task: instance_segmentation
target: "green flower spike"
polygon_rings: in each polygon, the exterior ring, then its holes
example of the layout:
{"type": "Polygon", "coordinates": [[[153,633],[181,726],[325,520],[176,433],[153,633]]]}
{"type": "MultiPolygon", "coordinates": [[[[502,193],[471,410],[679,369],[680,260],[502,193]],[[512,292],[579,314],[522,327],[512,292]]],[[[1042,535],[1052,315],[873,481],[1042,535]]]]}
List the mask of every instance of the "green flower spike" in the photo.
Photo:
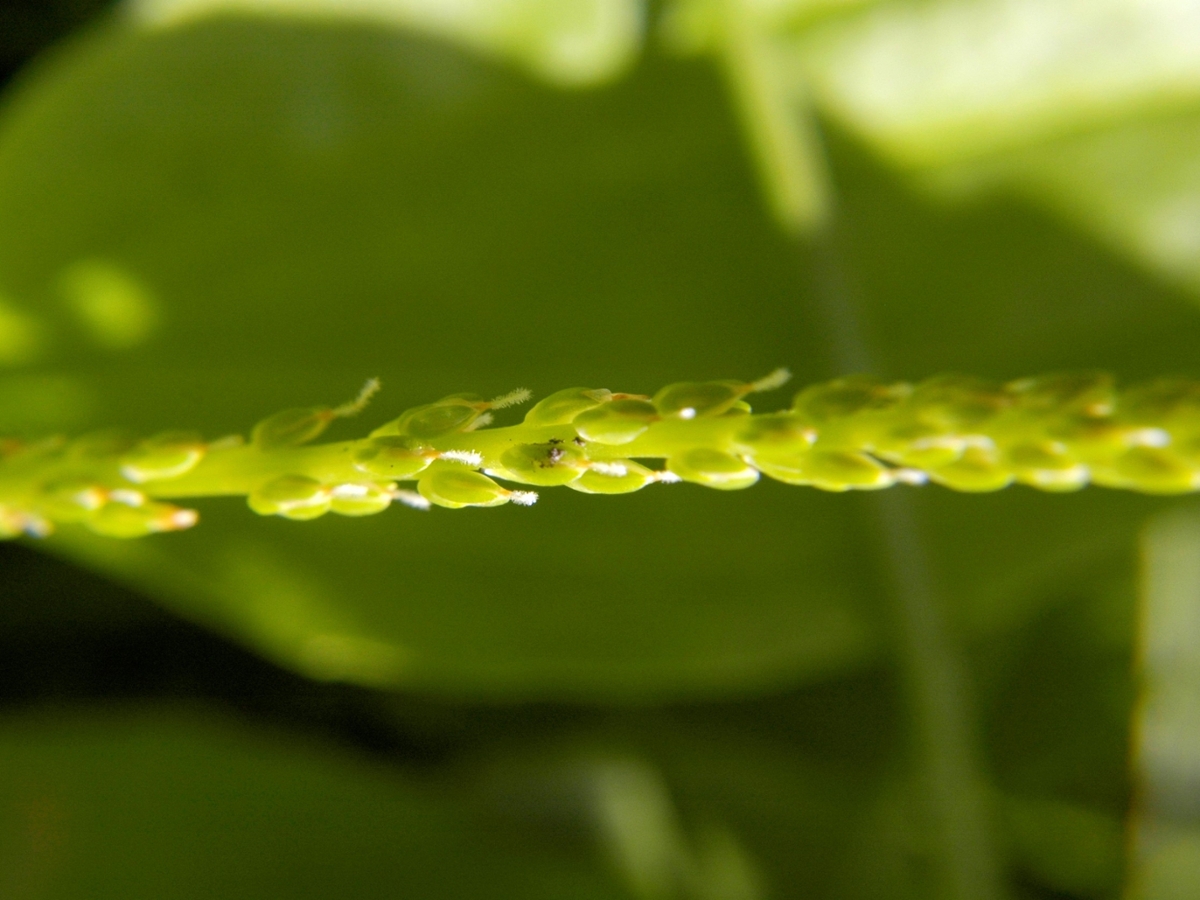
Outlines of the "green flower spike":
{"type": "Polygon", "coordinates": [[[745,397],[780,386],[788,375],[782,369],[758,381],[689,382],[670,385],[650,396],[587,388],[563,390],[536,404],[519,424],[488,428],[492,413],[529,398],[523,389],[486,401],[463,393],[413,409],[358,440],[321,444],[310,443],[331,421],[359,413],[379,385],[372,379],[354,401],[339,407],[290,410],[258,423],[248,443],[235,436],[206,444],[194,434],[174,432],[141,441],[113,432],[27,443],[0,439],[0,537],[46,536],[56,525],[82,527],[113,537],[132,537],[192,527],[198,515],[166,501],[189,497],[243,496],[253,512],[303,521],[331,513],[357,517],[381,513],[396,503],[419,509],[533,504],[537,494],[501,485],[565,486],[584,494],[626,494],[654,484],[684,481],[726,491],[747,488],[762,477],[829,491],[870,490],[929,482],[963,492],[995,491],[1016,483],[1047,491],[1073,491],[1090,484],[1157,494],[1200,492],[1200,381],[1167,377],[1120,390],[1106,373],[1063,373],[999,383],[962,375],[941,375],[916,384],[884,382],[867,376],[849,376],[803,389],[785,410],[754,414],[745,397]]]}

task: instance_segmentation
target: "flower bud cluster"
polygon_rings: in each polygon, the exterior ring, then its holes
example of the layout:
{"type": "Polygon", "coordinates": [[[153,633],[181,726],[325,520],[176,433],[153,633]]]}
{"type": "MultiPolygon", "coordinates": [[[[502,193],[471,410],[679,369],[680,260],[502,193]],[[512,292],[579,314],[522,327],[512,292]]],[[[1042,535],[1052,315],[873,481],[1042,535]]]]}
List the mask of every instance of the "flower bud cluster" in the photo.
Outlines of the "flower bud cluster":
{"type": "Polygon", "coordinates": [[[486,429],[494,412],[529,399],[523,389],[490,400],[459,393],[408,411],[357,441],[311,445],[332,421],[358,413],[379,385],[374,380],[348,405],[287,410],[259,422],[247,441],[234,437],[206,444],[197,434],[171,431],[139,442],[109,432],[26,445],[0,440],[0,538],[45,535],[57,524],[79,524],[105,536],[129,537],[188,528],[196,522],[196,512],[163,502],[171,498],[242,495],[255,513],[305,521],[324,515],[364,516],[382,512],[396,502],[419,509],[534,504],[538,494],[501,485],[562,486],[587,494],[626,494],[656,483],[688,482],[722,490],[739,490],[763,477],[830,491],[870,490],[929,481],[963,492],[994,491],[1016,482],[1049,491],[1070,491],[1092,484],[1166,495],[1200,490],[1200,381],[1167,377],[1117,391],[1110,375],[1093,372],[1056,374],[1002,383],[948,374],[910,385],[857,375],[807,387],[782,411],[755,415],[746,399],[782,385],[788,376],[782,369],[758,381],[687,382],[669,385],[652,396],[581,387],[556,392],[533,406],[520,424],[486,429]]]}

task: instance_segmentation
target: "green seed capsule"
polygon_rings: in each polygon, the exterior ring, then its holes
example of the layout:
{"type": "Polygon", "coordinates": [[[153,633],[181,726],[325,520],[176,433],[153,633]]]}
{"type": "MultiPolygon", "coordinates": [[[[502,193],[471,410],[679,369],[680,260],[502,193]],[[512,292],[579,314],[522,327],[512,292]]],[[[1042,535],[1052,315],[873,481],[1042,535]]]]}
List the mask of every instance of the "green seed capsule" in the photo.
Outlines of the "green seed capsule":
{"type": "Polygon", "coordinates": [[[334,486],[330,491],[332,512],[345,516],[363,516],[377,514],[387,509],[392,501],[391,489],[375,484],[346,483],[334,486]]]}
{"type": "Polygon", "coordinates": [[[751,390],[751,386],[737,381],[717,381],[713,382],[685,382],[669,385],[661,389],[653,398],[653,404],[661,415],[689,419],[698,416],[714,416],[723,414],[730,409],[747,393],[751,390]]]}
{"type": "Polygon", "coordinates": [[[1083,487],[1089,482],[1089,470],[1060,443],[1053,441],[1021,444],[1006,449],[1004,456],[1017,481],[1048,491],[1073,491],[1083,487]]]}
{"type": "Polygon", "coordinates": [[[422,449],[420,444],[409,438],[396,435],[371,438],[354,451],[353,458],[355,468],[365,473],[384,478],[404,480],[413,477],[427,468],[436,457],[435,453],[422,449]]]}
{"type": "Polygon", "coordinates": [[[512,447],[501,456],[500,463],[505,473],[502,477],[528,484],[550,486],[567,484],[580,477],[587,468],[588,461],[576,446],[560,442],[523,444],[512,447]]]}
{"type": "Polygon", "coordinates": [[[481,473],[457,466],[438,465],[422,476],[417,485],[419,493],[432,503],[447,508],[456,509],[469,506],[488,507],[497,506],[509,502],[512,493],[481,473]]]}
{"type": "Polygon", "coordinates": [[[623,494],[636,491],[657,480],[657,473],[631,460],[617,460],[596,465],[586,471],[576,480],[568,483],[568,487],[587,494],[623,494]]]}
{"type": "Polygon", "coordinates": [[[1109,467],[1097,468],[1093,478],[1099,484],[1157,494],[1175,494],[1192,492],[1200,488],[1200,471],[1165,449],[1150,447],[1136,447],[1121,456],[1109,467]]]}
{"type": "Polygon", "coordinates": [[[999,461],[997,454],[994,450],[973,446],[967,448],[959,459],[944,466],[929,469],[929,477],[934,482],[955,490],[965,492],[992,492],[1008,487],[1014,480],[1013,473],[999,461]]]}
{"type": "Polygon", "coordinates": [[[463,431],[473,424],[488,408],[489,404],[476,395],[466,394],[457,394],[446,397],[435,403],[416,407],[407,411],[397,419],[375,430],[370,436],[405,435],[425,440],[463,431]]]}
{"type": "Polygon", "coordinates": [[[808,388],[797,395],[793,403],[793,411],[818,431],[820,440],[826,448],[851,450],[875,445],[880,430],[890,426],[895,413],[911,393],[911,386],[904,384],[885,384],[867,376],[852,376],[808,388]]]}
{"type": "Polygon", "coordinates": [[[121,474],[128,480],[136,483],[173,478],[184,474],[194,468],[205,455],[206,446],[200,436],[193,433],[173,432],[159,435],[142,442],[120,459],[121,474]]]}
{"type": "Polygon", "coordinates": [[[49,485],[43,491],[39,506],[49,517],[61,523],[82,522],[94,516],[106,503],[108,499],[107,490],[97,485],[83,481],[69,481],[49,485]]]}
{"type": "Polygon", "coordinates": [[[578,434],[586,440],[611,445],[619,445],[632,442],[647,430],[651,424],[659,419],[658,411],[650,401],[637,399],[617,399],[591,410],[582,413],[572,420],[578,434]]]}
{"type": "Polygon", "coordinates": [[[546,397],[529,410],[524,419],[526,424],[540,426],[550,426],[570,423],[580,414],[608,402],[612,399],[612,393],[604,389],[571,388],[559,391],[546,397]]]}
{"type": "Polygon", "coordinates": [[[871,490],[889,487],[897,481],[895,472],[866,454],[847,451],[813,450],[788,457],[772,456],[754,457],[754,464],[766,475],[789,484],[809,485],[826,491],[871,490]]]}
{"type": "Polygon", "coordinates": [[[284,475],[268,481],[250,493],[247,502],[252,510],[261,515],[278,515],[291,519],[304,521],[319,517],[330,510],[332,498],[329,489],[319,481],[303,475],[284,475]]]}
{"type": "Polygon", "coordinates": [[[272,415],[256,424],[251,433],[251,441],[257,447],[263,450],[302,445],[314,439],[323,433],[336,416],[331,409],[318,407],[288,409],[272,415]]]}
{"type": "Polygon", "coordinates": [[[762,453],[784,455],[803,452],[809,449],[816,438],[816,431],[798,416],[786,413],[761,415],[749,421],[745,427],[735,435],[735,445],[751,455],[762,453]]]}
{"type": "Polygon", "coordinates": [[[740,458],[726,452],[705,448],[697,448],[670,457],[667,461],[667,469],[683,480],[722,490],[736,490],[746,488],[756,483],[759,478],[759,472],[740,458]]]}
{"type": "Polygon", "coordinates": [[[982,424],[993,418],[1013,403],[1013,397],[999,385],[966,375],[950,374],[928,379],[916,385],[905,406],[915,420],[942,433],[966,434],[978,431],[982,424]]]}
{"type": "Polygon", "coordinates": [[[181,508],[166,503],[150,502],[135,506],[117,502],[107,504],[84,523],[91,531],[108,537],[121,538],[143,537],[152,534],[189,528],[196,523],[198,517],[195,511],[181,508]]]}
{"type": "Polygon", "coordinates": [[[1016,401],[1018,410],[1023,413],[1060,416],[1083,413],[1093,415],[1111,413],[1114,407],[1115,391],[1112,375],[1102,372],[1071,372],[1053,374],[1011,382],[1005,387],[1016,401]]]}

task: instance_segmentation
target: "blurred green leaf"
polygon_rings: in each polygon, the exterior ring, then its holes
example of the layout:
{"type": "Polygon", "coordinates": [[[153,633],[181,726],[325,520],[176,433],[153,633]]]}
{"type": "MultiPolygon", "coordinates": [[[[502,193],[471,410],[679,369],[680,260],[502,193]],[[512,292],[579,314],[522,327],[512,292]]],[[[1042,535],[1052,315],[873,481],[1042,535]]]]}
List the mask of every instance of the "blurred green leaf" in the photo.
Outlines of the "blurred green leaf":
{"type": "Polygon", "coordinates": [[[0,747],[0,891],[9,898],[266,897],[420,897],[613,898],[627,896],[587,855],[499,833],[480,807],[454,791],[397,774],[376,763],[331,748],[253,731],[204,715],[166,708],[52,717],[7,715],[0,747]]]}
{"type": "Polygon", "coordinates": [[[334,22],[369,22],[417,30],[448,38],[493,55],[511,58],[549,81],[563,85],[585,85],[607,80],[625,69],[639,47],[641,36],[642,0],[408,0],[129,0],[127,7],[135,20],[154,27],[172,26],[215,15],[260,16],[334,22]]]}

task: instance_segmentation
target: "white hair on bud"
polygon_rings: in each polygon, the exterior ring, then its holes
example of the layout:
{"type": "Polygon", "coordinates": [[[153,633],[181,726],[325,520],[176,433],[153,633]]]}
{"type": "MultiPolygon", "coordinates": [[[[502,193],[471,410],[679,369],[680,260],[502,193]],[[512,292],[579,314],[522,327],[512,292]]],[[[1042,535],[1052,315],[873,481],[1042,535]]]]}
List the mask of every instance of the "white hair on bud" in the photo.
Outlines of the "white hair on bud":
{"type": "Polygon", "coordinates": [[[532,392],[526,388],[520,388],[495,398],[488,403],[489,407],[493,409],[502,409],[510,406],[517,405],[527,402],[532,397],[532,392]]]}
{"type": "Polygon", "coordinates": [[[396,501],[404,505],[414,509],[426,511],[432,507],[430,501],[420,494],[414,491],[403,489],[398,489],[391,492],[391,497],[396,501]]]}
{"type": "Polygon", "coordinates": [[[663,470],[655,473],[654,478],[655,481],[666,484],[673,484],[682,482],[683,479],[675,473],[668,470],[663,470]]]}
{"type": "Polygon", "coordinates": [[[348,499],[352,499],[364,497],[369,494],[370,489],[367,485],[355,483],[343,483],[333,487],[331,493],[333,497],[348,499]]]}
{"type": "Polygon", "coordinates": [[[475,468],[481,465],[483,460],[482,455],[476,451],[454,450],[446,450],[438,453],[437,458],[443,460],[460,463],[475,468]]]}
{"type": "Polygon", "coordinates": [[[509,501],[521,506],[533,506],[537,501],[539,496],[536,492],[515,490],[508,493],[508,497],[509,501]]]}
{"type": "Polygon", "coordinates": [[[604,462],[592,462],[589,467],[593,471],[599,474],[614,477],[625,477],[628,473],[628,467],[621,463],[604,462]]]}
{"type": "Polygon", "coordinates": [[[162,530],[169,531],[185,530],[196,525],[200,517],[196,510],[181,508],[173,510],[158,523],[162,530]]]}
{"type": "Polygon", "coordinates": [[[139,507],[144,505],[146,499],[144,494],[138,491],[123,489],[116,489],[109,492],[108,496],[111,501],[131,507],[139,507]]]}
{"type": "Polygon", "coordinates": [[[471,432],[491,424],[494,418],[490,412],[484,412],[462,429],[465,432],[471,432]]]}
{"type": "Polygon", "coordinates": [[[373,397],[381,388],[380,378],[374,377],[367,380],[354,399],[333,409],[331,414],[339,419],[356,415],[364,409],[373,397]]]}
{"type": "Polygon", "coordinates": [[[774,390],[781,387],[791,379],[791,372],[786,368],[780,367],[763,377],[750,383],[751,391],[756,393],[774,390]]]}
{"type": "Polygon", "coordinates": [[[929,477],[927,473],[919,469],[907,468],[896,468],[891,473],[896,482],[912,485],[924,485],[929,481],[929,477]]]}
{"type": "Polygon", "coordinates": [[[1144,446],[1158,448],[1169,446],[1171,442],[1171,434],[1162,428],[1151,427],[1136,430],[1129,434],[1128,439],[1129,443],[1136,446],[1144,446]]]}

